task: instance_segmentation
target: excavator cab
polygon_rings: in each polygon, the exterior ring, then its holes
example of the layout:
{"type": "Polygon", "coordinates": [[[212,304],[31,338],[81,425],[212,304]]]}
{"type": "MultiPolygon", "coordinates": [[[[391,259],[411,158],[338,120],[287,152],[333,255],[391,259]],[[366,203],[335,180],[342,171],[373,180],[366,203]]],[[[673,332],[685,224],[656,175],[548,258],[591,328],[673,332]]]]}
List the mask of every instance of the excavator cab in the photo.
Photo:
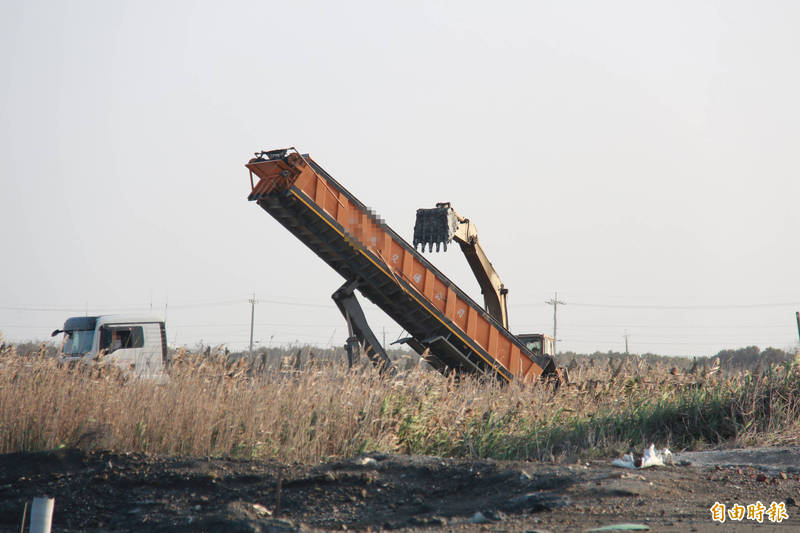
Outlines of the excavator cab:
{"type": "Polygon", "coordinates": [[[555,355],[554,342],[553,337],[541,334],[521,334],[516,336],[532,353],[553,356],[555,355]]]}

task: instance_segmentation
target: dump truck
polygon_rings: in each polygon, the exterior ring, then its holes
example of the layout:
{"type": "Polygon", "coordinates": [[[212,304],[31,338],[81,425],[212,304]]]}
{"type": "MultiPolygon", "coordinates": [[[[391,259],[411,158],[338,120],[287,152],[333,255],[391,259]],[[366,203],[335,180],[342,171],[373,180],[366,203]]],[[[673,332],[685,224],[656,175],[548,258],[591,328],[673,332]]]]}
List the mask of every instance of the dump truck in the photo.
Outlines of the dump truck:
{"type": "Polygon", "coordinates": [[[63,333],[63,338],[59,353],[60,359],[64,362],[93,362],[102,357],[138,377],[152,379],[160,379],[164,377],[164,367],[167,354],[165,324],[163,320],[155,316],[143,315],[121,314],[110,315],[71,317],[66,320],[63,327],[52,332],[53,337],[63,333]]]}
{"type": "Polygon", "coordinates": [[[410,335],[402,340],[438,371],[485,375],[509,382],[516,380],[530,382],[548,378],[559,379],[552,338],[542,334],[514,335],[508,330],[507,291],[479,243],[475,227],[446,203],[437,204],[435,208],[418,210],[414,233],[414,246],[408,243],[309,156],[291,148],[257,152],[246,164],[250,178],[249,201],[255,202],[345,279],[344,284],[331,296],[347,322],[349,336],[345,344],[351,363],[361,349],[382,372],[393,372],[391,361],[366,320],[355,291],[376,305],[403,328],[410,335]],[[445,246],[454,239],[461,246],[484,294],[484,306],[478,304],[434,266],[417,248],[445,246]]]}

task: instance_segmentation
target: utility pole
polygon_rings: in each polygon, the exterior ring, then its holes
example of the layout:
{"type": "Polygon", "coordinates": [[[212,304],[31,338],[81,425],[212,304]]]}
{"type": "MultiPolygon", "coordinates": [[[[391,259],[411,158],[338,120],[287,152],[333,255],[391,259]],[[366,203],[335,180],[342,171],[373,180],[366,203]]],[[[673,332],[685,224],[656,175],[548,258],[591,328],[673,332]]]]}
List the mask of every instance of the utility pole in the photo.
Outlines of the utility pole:
{"type": "Polygon", "coordinates": [[[566,303],[562,301],[558,300],[557,293],[556,291],[554,298],[544,302],[553,306],[554,311],[553,320],[554,323],[553,328],[554,348],[554,352],[557,353],[557,311],[558,305],[566,305],[566,303]]]}
{"type": "Polygon", "coordinates": [[[623,336],[625,340],[625,354],[628,355],[629,353],[629,335],[626,330],[625,333],[623,336]]]}
{"type": "Polygon", "coordinates": [[[254,308],[257,301],[255,298],[254,292],[251,299],[248,300],[251,305],[251,314],[250,335],[249,354],[252,358],[253,348],[253,343],[254,321],[254,308]]]}
{"type": "Polygon", "coordinates": [[[798,337],[800,340],[800,311],[799,311],[797,312],[796,313],[796,317],[798,332],[798,337]]]}

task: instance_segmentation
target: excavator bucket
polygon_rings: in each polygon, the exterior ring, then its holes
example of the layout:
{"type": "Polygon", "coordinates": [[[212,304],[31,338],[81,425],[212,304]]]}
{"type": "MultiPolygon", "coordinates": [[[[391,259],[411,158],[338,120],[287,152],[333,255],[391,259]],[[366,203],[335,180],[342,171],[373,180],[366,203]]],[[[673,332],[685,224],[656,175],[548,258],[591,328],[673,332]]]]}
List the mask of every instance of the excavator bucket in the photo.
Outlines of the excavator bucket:
{"type": "Polygon", "coordinates": [[[434,244],[436,248],[436,253],[440,251],[441,244],[446,252],[448,243],[451,241],[458,227],[458,220],[454,212],[449,203],[440,203],[434,208],[422,208],[417,210],[413,239],[413,244],[416,250],[419,243],[422,245],[421,251],[425,252],[425,246],[428,245],[428,251],[433,251],[434,244]]]}

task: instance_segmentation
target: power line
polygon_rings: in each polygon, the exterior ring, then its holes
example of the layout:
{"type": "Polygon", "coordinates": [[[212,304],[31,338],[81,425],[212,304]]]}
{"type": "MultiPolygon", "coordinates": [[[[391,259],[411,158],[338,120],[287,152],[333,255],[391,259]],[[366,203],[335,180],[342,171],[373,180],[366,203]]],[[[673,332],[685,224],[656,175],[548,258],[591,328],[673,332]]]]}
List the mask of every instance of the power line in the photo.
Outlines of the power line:
{"type": "MultiPolygon", "coordinates": [[[[671,341],[648,341],[639,339],[637,345],[655,345],[668,346],[672,345],[679,346],[729,346],[734,345],[739,346],[750,345],[754,345],[754,342],[740,342],[727,340],[712,342],[693,342],[671,341]]],[[[603,340],[595,339],[578,340],[572,339],[563,340],[562,338],[562,342],[567,342],[571,344],[613,344],[619,341],[612,339],[607,339],[603,340]]],[[[764,342],[760,342],[757,344],[766,345],[772,345],[787,344],[791,341],[783,340],[774,340],[764,342]]]]}
{"type": "MultiPolygon", "coordinates": [[[[771,332],[762,335],[756,334],[748,334],[744,333],[735,335],[699,335],[691,336],[637,335],[637,341],[641,342],[660,341],[671,341],[676,338],[687,342],[702,341],[706,341],[718,339],[724,339],[724,342],[752,342],[756,340],[774,338],[781,336],[771,332]]],[[[568,342],[576,339],[581,340],[585,339],[602,340],[610,342],[616,342],[619,336],[611,334],[607,335],[595,332],[586,332],[585,336],[578,333],[570,335],[562,332],[561,337],[561,342],[568,342]]],[[[787,329],[785,335],[794,337],[791,331],[787,329]]],[[[633,336],[628,334],[629,337],[633,336]]]]}
{"type": "Polygon", "coordinates": [[[765,307],[783,307],[800,305],[798,302],[782,302],[764,303],[742,304],[709,304],[687,305],[671,305],[649,304],[608,304],[586,303],[577,303],[571,302],[570,305],[581,307],[610,308],[633,309],[649,309],[672,310],[716,309],[762,308],[765,307]]]}
{"type": "Polygon", "coordinates": [[[739,324],[733,325],[729,324],[723,325],[666,325],[662,324],[654,325],[642,325],[598,324],[573,324],[569,323],[565,325],[562,324],[562,329],[568,329],[579,328],[583,329],[600,328],[608,328],[617,329],[625,327],[641,329],[735,329],[740,329],[744,328],[757,329],[769,329],[786,328],[787,324],[764,324],[760,325],[752,324],[739,324]]]}
{"type": "MultiPolygon", "coordinates": [[[[706,309],[727,309],[777,307],[792,307],[800,305],[800,302],[782,302],[760,303],[730,304],[667,305],[657,304],[616,304],[602,303],[570,302],[570,306],[600,308],[640,309],[681,310],[706,309]]],[[[85,313],[87,309],[86,305],[78,307],[24,306],[0,306],[0,310],[44,312],[68,312],[85,313]]],[[[170,308],[185,309],[232,305],[247,303],[247,298],[205,302],[195,302],[179,304],[170,304],[170,308]]],[[[260,303],[267,303],[302,307],[331,308],[331,304],[300,302],[288,300],[266,299],[260,299],[260,303]]],[[[123,307],[113,306],[93,305],[90,309],[100,309],[104,312],[113,311],[150,311],[152,306],[123,307]]],[[[531,307],[539,304],[527,303],[516,303],[512,307],[531,307]]],[[[544,303],[552,305],[552,299],[544,303]]]]}
{"type": "Polygon", "coordinates": [[[797,311],[796,314],[796,320],[797,324],[798,334],[799,340],[800,338],[800,311],[797,311]]]}
{"type": "MultiPolygon", "coordinates": [[[[0,306],[0,310],[43,312],[69,312],[84,313],[88,310],[86,306],[80,307],[60,307],[38,306],[0,306]]],[[[217,301],[188,303],[180,304],[170,304],[170,309],[184,309],[210,307],[241,304],[249,302],[249,299],[236,299],[217,301]]],[[[259,302],[293,306],[323,308],[333,308],[332,304],[319,304],[282,300],[261,299],[259,302]]],[[[93,305],[90,309],[99,309],[104,312],[127,311],[149,311],[150,307],[146,306],[136,307],[126,307],[93,305]]]]}
{"type": "MultiPolygon", "coordinates": [[[[570,306],[604,308],[637,309],[685,310],[702,309],[726,309],[749,308],[778,307],[794,307],[800,305],[800,302],[793,302],[744,303],[740,304],[707,304],[685,305],[645,304],[617,304],[603,303],[581,302],[570,302],[570,306]]],[[[533,307],[539,305],[538,303],[514,303],[511,308],[522,307],[533,307]]]]}
{"type": "MultiPolygon", "coordinates": [[[[14,306],[0,306],[0,310],[22,311],[43,312],[67,312],[86,313],[89,308],[85,307],[44,307],[36,306],[32,307],[14,306]]],[[[192,308],[209,307],[244,303],[244,300],[231,300],[228,301],[170,305],[170,308],[192,308]]],[[[89,309],[102,309],[103,312],[132,311],[149,311],[152,309],[146,306],[138,307],[128,307],[106,306],[94,305],[89,309]]]]}

